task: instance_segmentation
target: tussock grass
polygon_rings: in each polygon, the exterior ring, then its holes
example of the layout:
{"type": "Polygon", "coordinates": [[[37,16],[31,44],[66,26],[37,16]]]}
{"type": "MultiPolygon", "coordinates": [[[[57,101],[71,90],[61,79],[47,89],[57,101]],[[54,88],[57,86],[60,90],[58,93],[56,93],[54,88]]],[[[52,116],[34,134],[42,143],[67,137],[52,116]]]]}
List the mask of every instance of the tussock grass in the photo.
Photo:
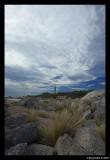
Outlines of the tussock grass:
{"type": "Polygon", "coordinates": [[[95,129],[100,135],[105,142],[106,137],[105,132],[105,123],[104,123],[101,125],[96,127],[95,129]]]}
{"type": "Polygon", "coordinates": [[[57,112],[55,115],[55,121],[54,119],[52,127],[48,127],[47,129],[47,127],[43,125],[39,127],[40,131],[41,131],[42,137],[41,143],[46,145],[54,147],[55,144],[58,138],[66,133],[72,137],[74,137],[75,134],[78,128],[80,128],[85,121],[85,119],[83,117],[83,108],[81,106],[78,106],[74,107],[74,110],[69,110],[66,108],[61,112],[57,112]]]}
{"type": "Polygon", "coordinates": [[[37,113],[39,117],[50,119],[54,119],[54,115],[53,117],[49,112],[42,110],[37,110],[37,113]]]}
{"type": "Polygon", "coordinates": [[[72,101],[70,100],[65,100],[61,103],[56,103],[55,108],[55,112],[60,112],[64,110],[65,109],[69,109],[72,101]]]}
{"type": "Polygon", "coordinates": [[[28,123],[33,122],[37,122],[38,120],[38,115],[37,110],[28,108],[27,109],[26,107],[25,112],[29,114],[28,123]]]}
{"type": "Polygon", "coordinates": [[[13,106],[17,104],[17,101],[13,101],[6,99],[5,100],[5,104],[7,108],[13,106]]]}
{"type": "Polygon", "coordinates": [[[87,99],[83,99],[81,102],[82,105],[85,104],[91,105],[94,101],[95,100],[91,99],[85,98],[87,99]]]}

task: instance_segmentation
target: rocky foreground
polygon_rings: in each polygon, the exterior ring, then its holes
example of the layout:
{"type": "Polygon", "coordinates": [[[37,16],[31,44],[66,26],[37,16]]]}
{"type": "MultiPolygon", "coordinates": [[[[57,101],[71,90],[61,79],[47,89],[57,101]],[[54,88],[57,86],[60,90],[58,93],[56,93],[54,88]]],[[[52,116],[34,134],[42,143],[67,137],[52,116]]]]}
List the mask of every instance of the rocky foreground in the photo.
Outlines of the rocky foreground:
{"type": "Polygon", "coordinates": [[[78,105],[83,107],[83,117],[85,120],[83,124],[77,129],[74,136],[71,136],[67,133],[65,133],[59,137],[58,138],[54,146],[52,146],[46,145],[41,143],[42,136],[42,132],[39,128],[42,124],[46,126],[48,130],[48,128],[53,126],[54,119],[56,112],[58,109],[55,108],[55,104],[61,104],[62,102],[57,99],[57,101],[52,100],[40,101],[39,102],[37,98],[24,99],[9,107],[6,101],[5,106],[5,155],[105,155],[105,139],[103,135],[105,134],[105,130],[104,129],[101,131],[96,129],[96,127],[100,129],[102,125],[105,125],[105,90],[103,89],[99,89],[101,90],[96,90],[89,93],[87,95],[80,99],[75,99],[71,100],[70,108],[71,107],[74,111],[74,106],[78,105]],[[35,116],[35,111],[33,115],[34,119],[34,121],[32,116],[29,120],[30,114],[29,116],[30,112],[26,112],[27,110],[25,109],[32,109],[32,108],[36,110],[36,115],[38,116],[35,116]]]}

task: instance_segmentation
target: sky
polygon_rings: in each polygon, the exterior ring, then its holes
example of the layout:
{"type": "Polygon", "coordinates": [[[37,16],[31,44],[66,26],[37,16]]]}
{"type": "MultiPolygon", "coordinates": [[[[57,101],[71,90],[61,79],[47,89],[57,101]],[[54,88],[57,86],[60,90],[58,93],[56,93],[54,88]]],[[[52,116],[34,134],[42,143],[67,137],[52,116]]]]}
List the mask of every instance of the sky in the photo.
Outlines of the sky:
{"type": "Polygon", "coordinates": [[[14,97],[30,95],[36,95],[40,94],[44,92],[54,93],[54,88],[56,83],[56,92],[67,92],[77,90],[88,90],[101,89],[105,88],[105,62],[106,58],[105,53],[105,5],[5,5],[5,96],[12,96],[14,97]]]}

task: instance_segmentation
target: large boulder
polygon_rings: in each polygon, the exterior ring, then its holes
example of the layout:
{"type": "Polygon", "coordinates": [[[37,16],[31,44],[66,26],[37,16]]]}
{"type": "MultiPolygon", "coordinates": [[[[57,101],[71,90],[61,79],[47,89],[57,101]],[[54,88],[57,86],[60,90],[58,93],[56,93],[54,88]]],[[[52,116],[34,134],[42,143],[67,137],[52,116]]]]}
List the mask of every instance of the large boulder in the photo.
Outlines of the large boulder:
{"type": "Polygon", "coordinates": [[[90,120],[87,120],[83,125],[84,127],[91,128],[96,128],[97,126],[94,119],[90,120]]]}
{"type": "Polygon", "coordinates": [[[99,108],[98,107],[94,114],[94,118],[97,125],[102,125],[105,120],[105,109],[102,107],[99,108]]]}
{"type": "Polygon", "coordinates": [[[81,99],[81,100],[88,99],[99,99],[105,97],[105,89],[97,89],[99,90],[95,90],[90,92],[81,99]]]}
{"type": "Polygon", "coordinates": [[[68,134],[64,134],[64,135],[59,137],[55,145],[55,149],[56,149],[58,155],[68,155],[71,147],[73,143],[73,138],[71,138],[68,134]]]}
{"type": "Polygon", "coordinates": [[[93,112],[92,114],[90,109],[89,109],[84,112],[83,113],[83,117],[87,120],[93,119],[94,117],[93,112]]]}
{"type": "Polygon", "coordinates": [[[36,144],[34,143],[29,145],[30,149],[34,152],[34,155],[56,155],[57,154],[56,150],[52,147],[40,144],[36,144]]]}
{"type": "Polygon", "coordinates": [[[26,103],[27,99],[22,99],[16,103],[16,106],[20,106],[24,107],[25,101],[26,103]]]}
{"type": "Polygon", "coordinates": [[[95,130],[96,129],[91,128],[83,127],[79,129],[78,129],[74,137],[74,142],[75,140],[76,144],[82,146],[86,151],[88,153],[91,155],[105,155],[105,144],[103,140],[100,136],[95,130]]]}
{"type": "Polygon", "coordinates": [[[16,146],[9,148],[11,149],[5,150],[5,155],[34,155],[34,153],[27,144],[28,143],[19,143],[21,144],[17,144],[16,146]]]}
{"type": "Polygon", "coordinates": [[[21,126],[21,125],[26,124],[28,123],[25,117],[19,114],[15,114],[6,118],[5,119],[5,128],[6,126],[9,130],[10,129],[21,126]]]}
{"type": "Polygon", "coordinates": [[[76,100],[75,98],[71,104],[72,109],[75,105],[79,105],[80,103],[80,99],[76,98],[76,100]]]}
{"type": "Polygon", "coordinates": [[[98,126],[99,125],[103,124],[103,122],[105,119],[105,98],[103,98],[101,99],[96,101],[92,103],[91,108],[91,110],[94,114],[94,118],[98,126]]]}
{"type": "Polygon", "coordinates": [[[20,143],[26,143],[39,142],[41,140],[41,136],[40,132],[38,128],[39,127],[39,123],[37,122],[34,123],[34,122],[26,124],[20,126],[7,131],[5,134],[5,147],[8,148],[9,148],[16,145],[20,143]]]}
{"type": "Polygon", "coordinates": [[[24,107],[31,108],[35,108],[37,104],[38,103],[35,103],[39,101],[34,97],[31,97],[33,98],[30,98],[24,102],[24,107]]]}
{"type": "Polygon", "coordinates": [[[89,151],[88,153],[87,150],[85,148],[80,145],[79,145],[74,142],[71,147],[68,155],[90,155],[89,151]]]}
{"type": "Polygon", "coordinates": [[[5,104],[4,109],[5,113],[5,117],[11,116],[10,115],[8,111],[8,109],[5,104]]]}
{"type": "Polygon", "coordinates": [[[91,110],[91,106],[87,104],[83,104],[85,105],[82,105],[84,112],[88,110],[91,110]]]}
{"type": "Polygon", "coordinates": [[[89,154],[86,150],[85,148],[84,148],[80,145],[76,143],[75,144],[74,138],[71,138],[68,134],[64,134],[64,135],[59,137],[55,145],[55,149],[57,150],[57,154],[60,155],[89,155],[89,154]]]}

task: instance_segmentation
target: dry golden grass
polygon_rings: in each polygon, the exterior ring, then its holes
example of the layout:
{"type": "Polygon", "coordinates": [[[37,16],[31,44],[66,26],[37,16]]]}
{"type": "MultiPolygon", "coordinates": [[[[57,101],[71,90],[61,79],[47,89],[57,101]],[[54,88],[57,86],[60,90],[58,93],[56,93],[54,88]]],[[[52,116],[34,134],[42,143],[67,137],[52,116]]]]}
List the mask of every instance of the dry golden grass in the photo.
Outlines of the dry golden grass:
{"type": "Polygon", "coordinates": [[[103,125],[98,126],[95,128],[96,130],[100,135],[105,142],[106,137],[105,132],[105,123],[101,124],[103,125]]]}
{"type": "Polygon", "coordinates": [[[17,104],[17,101],[11,101],[7,99],[5,99],[5,104],[7,108],[13,106],[17,104]]]}
{"type": "Polygon", "coordinates": [[[50,119],[54,119],[54,116],[53,116],[48,112],[44,110],[37,110],[37,113],[39,117],[50,119]]]}
{"type": "Polygon", "coordinates": [[[83,99],[81,102],[82,105],[85,104],[91,105],[94,101],[95,100],[91,99],[85,98],[87,99],[83,99]]]}
{"type": "Polygon", "coordinates": [[[47,145],[54,147],[55,144],[58,138],[66,133],[72,137],[74,137],[75,134],[77,129],[80,128],[85,121],[85,119],[83,117],[83,108],[81,106],[77,107],[78,106],[74,107],[74,110],[69,110],[65,108],[62,112],[57,112],[55,115],[55,121],[54,119],[53,124],[52,126],[47,128],[47,127],[43,125],[41,127],[40,125],[40,130],[42,134],[42,139],[41,143],[47,145]]]}
{"type": "Polygon", "coordinates": [[[29,114],[28,123],[33,122],[37,122],[38,120],[38,115],[37,110],[28,108],[27,109],[26,107],[25,112],[29,114]]]}
{"type": "Polygon", "coordinates": [[[11,115],[18,113],[20,114],[25,113],[25,108],[20,106],[12,106],[8,108],[8,111],[10,114],[11,115]]]}
{"type": "Polygon", "coordinates": [[[55,106],[55,112],[60,112],[64,110],[65,109],[71,108],[70,107],[72,101],[70,100],[65,100],[61,103],[57,103],[55,106]]]}

